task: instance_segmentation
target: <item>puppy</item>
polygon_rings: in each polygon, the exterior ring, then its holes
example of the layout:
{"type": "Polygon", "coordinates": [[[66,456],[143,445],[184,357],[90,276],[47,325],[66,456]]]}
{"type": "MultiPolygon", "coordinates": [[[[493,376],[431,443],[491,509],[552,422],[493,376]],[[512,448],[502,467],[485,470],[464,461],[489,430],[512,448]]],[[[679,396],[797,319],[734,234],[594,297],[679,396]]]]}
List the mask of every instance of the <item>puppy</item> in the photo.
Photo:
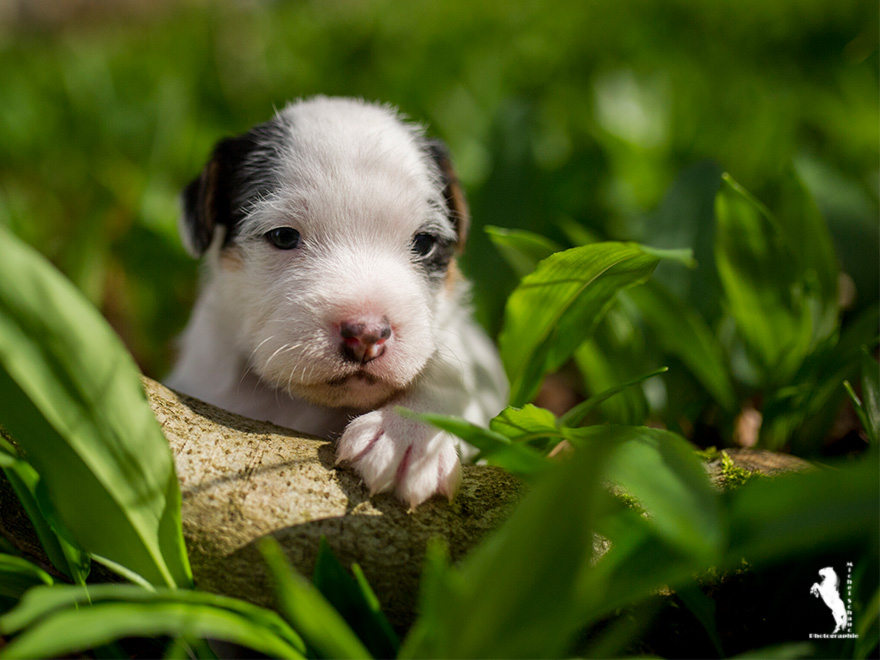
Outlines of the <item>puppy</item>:
{"type": "Polygon", "coordinates": [[[507,383],[494,346],[475,323],[466,308],[467,286],[455,267],[455,254],[462,249],[468,229],[468,211],[445,148],[402,120],[393,109],[354,100],[320,97],[291,104],[269,121],[243,135],[219,142],[202,174],[184,190],[180,229],[189,253],[206,259],[201,292],[181,340],[179,358],[167,382],[170,387],[237,413],[337,441],[337,461],[353,464],[372,493],[392,490],[412,508],[437,493],[452,498],[461,480],[458,441],[451,435],[395,413],[395,406],[459,416],[482,425],[506,403],[507,383]]]}

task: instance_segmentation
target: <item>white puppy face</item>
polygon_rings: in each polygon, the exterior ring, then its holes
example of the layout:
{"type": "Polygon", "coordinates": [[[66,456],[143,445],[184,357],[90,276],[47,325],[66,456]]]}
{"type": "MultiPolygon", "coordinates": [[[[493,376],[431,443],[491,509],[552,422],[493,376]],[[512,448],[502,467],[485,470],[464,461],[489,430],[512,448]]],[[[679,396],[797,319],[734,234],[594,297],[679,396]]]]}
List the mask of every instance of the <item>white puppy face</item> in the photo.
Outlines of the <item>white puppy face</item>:
{"type": "Polygon", "coordinates": [[[450,293],[454,251],[463,241],[467,223],[466,210],[443,149],[400,121],[390,109],[348,100],[320,98],[291,105],[271,120],[245,135],[220,142],[203,174],[184,193],[183,233],[191,253],[208,253],[209,277],[217,279],[225,297],[240,314],[228,321],[233,327],[237,353],[249,356],[247,367],[275,388],[322,405],[371,409],[405,389],[416,378],[437,348],[434,318],[439,299],[450,293]]]}

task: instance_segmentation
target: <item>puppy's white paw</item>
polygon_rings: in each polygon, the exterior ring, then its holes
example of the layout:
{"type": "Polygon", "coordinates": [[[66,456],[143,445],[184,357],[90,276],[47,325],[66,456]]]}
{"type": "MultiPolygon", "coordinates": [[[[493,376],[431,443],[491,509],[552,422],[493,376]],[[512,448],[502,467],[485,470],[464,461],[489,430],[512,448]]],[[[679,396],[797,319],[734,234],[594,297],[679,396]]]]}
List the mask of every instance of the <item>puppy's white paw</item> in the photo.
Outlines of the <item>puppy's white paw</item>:
{"type": "Polygon", "coordinates": [[[461,469],[455,437],[417,421],[401,417],[390,408],[383,408],[360,416],[350,422],[337,444],[337,463],[348,462],[358,471],[372,494],[392,490],[413,509],[435,494],[444,494],[451,501],[461,481],[461,469]]]}

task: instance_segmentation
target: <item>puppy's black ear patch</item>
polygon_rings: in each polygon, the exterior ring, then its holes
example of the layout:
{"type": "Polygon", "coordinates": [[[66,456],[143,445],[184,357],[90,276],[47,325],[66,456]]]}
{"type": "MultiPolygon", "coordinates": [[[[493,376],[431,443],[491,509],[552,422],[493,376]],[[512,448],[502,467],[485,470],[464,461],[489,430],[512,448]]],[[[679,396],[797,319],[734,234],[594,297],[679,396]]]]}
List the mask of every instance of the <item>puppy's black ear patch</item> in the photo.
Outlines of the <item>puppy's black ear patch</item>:
{"type": "Polygon", "coordinates": [[[208,163],[198,178],[187,185],[182,194],[183,215],[181,225],[181,232],[184,245],[193,256],[199,257],[208,249],[219,226],[225,226],[224,246],[229,243],[245,215],[244,207],[248,198],[265,192],[266,184],[254,173],[270,171],[269,163],[260,162],[266,159],[265,150],[261,151],[260,134],[266,131],[264,124],[241,136],[225,139],[217,144],[208,163]]]}
{"type": "Polygon", "coordinates": [[[457,250],[461,251],[464,246],[469,228],[469,212],[465,196],[454,169],[448,149],[441,140],[432,139],[427,142],[427,150],[439,169],[444,187],[443,192],[449,217],[452,222],[458,237],[457,250]]]}

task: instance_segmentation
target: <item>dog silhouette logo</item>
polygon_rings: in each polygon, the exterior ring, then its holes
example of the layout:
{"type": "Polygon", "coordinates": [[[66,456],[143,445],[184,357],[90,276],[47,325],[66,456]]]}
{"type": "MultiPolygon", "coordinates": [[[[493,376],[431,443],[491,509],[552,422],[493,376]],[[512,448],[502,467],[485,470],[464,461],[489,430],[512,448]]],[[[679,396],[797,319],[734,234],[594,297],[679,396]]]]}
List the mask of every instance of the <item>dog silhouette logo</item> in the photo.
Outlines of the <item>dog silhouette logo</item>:
{"type": "Polygon", "coordinates": [[[840,595],[840,580],[837,574],[831,566],[820,569],[818,572],[822,581],[813,584],[810,591],[813,596],[820,597],[825,604],[830,610],[835,622],[835,627],[831,634],[835,634],[845,630],[848,620],[847,609],[840,595]]]}

